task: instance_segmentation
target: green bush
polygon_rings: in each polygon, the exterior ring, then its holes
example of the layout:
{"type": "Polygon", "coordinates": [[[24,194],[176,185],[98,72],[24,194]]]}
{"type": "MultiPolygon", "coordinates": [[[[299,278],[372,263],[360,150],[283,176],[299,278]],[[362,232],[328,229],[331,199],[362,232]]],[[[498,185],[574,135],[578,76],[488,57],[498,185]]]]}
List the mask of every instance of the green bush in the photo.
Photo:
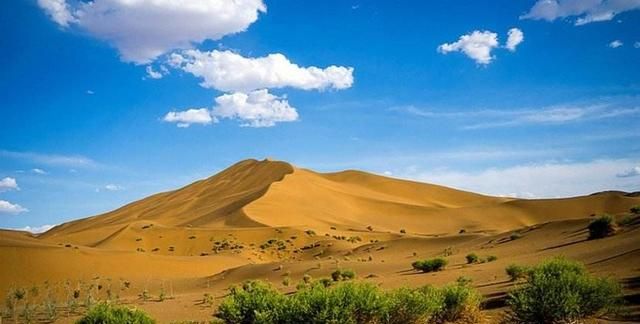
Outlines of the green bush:
{"type": "Polygon", "coordinates": [[[515,232],[510,235],[510,240],[516,240],[521,238],[522,236],[523,235],[517,232],[515,232]]]}
{"type": "Polygon", "coordinates": [[[454,284],[443,287],[441,291],[443,298],[443,308],[435,316],[438,322],[453,322],[462,320],[462,321],[470,323],[477,323],[479,316],[479,306],[482,299],[481,295],[471,287],[469,285],[461,284],[454,284]]]}
{"type": "Polygon", "coordinates": [[[611,279],[593,277],[589,275],[581,263],[570,261],[560,258],[556,258],[545,262],[533,268],[529,272],[526,283],[509,293],[507,302],[510,307],[507,317],[507,322],[518,323],[574,323],[593,316],[600,316],[616,312],[622,300],[621,286],[611,279]]]}
{"type": "Polygon", "coordinates": [[[636,205],[630,208],[630,212],[634,214],[640,214],[640,205],[636,205]]]}
{"type": "Polygon", "coordinates": [[[132,324],[152,324],[156,322],[142,311],[135,309],[131,309],[126,307],[118,306],[108,303],[99,303],[90,308],[86,315],[75,323],[78,324],[119,324],[123,323],[132,324]]]}
{"type": "Polygon", "coordinates": [[[611,235],[615,233],[615,223],[613,217],[609,215],[602,215],[591,222],[588,227],[589,233],[589,239],[597,239],[606,237],[611,235]]]}
{"type": "Polygon", "coordinates": [[[443,297],[439,290],[428,286],[417,289],[405,288],[407,287],[397,289],[386,294],[386,300],[382,321],[384,323],[393,324],[416,323],[429,323],[429,320],[435,320],[434,316],[443,311],[443,297]]]}
{"type": "Polygon", "coordinates": [[[331,273],[331,278],[335,281],[348,280],[355,279],[356,275],[354,270],[348,269],[340,270],[342,269],[338,269],[331,273]]]}
{"type": "Polygon", "coordinates": [[[526,277],[528,271],[526,267],[521,266],[513,264],[507,266],[505,270],[508,276],[510,277],[511,281],[516,281],[520,279],[522,279],[526,277]]]}
{"type": "Polygon", "coordinates": [[[304,287],[294,294],[287,296],[280,293],[267,284],[253,281],[232,289],[230,294],[222,303],[216,316],[225,323],[382,323],[392,324],[416,323],[438,323],[476,318],[479,311],[480,295],[468,285],[455,284],[440,288],[427,286],[415,289],[404,288],[388,291],[384,291],[374,284],[361,282],[344,282],[328,287],[319,282],[304,287]]]}
{"type": "Polygon", "coordinates": [[[448,263],[447,259],[439,258],[433,258],[435,259],[423,260],[419,260],[412,263],[412,267],[417,270],[425,272],[432,272],[439,271],[443,270],[448,263]]]}
{"type": "Polygon", "coordinates": [[[498,259],[497,256],[491,255],[487,257],[487,262],[493,262],[497,260],[498,259]]]}
{"type": "Polygon", "coordinates": [[[235,286],[231,288],[230,297],[224,299],[219,307],[217,317],[228,323],[272,323],[280,316],[283,311],[282,307],[286,300],[284,296],[268,284],[260,281],[249,281],[240,286],[235,286]]]}
{"type": "Polygon", "coordinates": [[[467,264],[470,264],[478,262],[478,257],[475,253],[471,253],[466,256],[467,264]]]}

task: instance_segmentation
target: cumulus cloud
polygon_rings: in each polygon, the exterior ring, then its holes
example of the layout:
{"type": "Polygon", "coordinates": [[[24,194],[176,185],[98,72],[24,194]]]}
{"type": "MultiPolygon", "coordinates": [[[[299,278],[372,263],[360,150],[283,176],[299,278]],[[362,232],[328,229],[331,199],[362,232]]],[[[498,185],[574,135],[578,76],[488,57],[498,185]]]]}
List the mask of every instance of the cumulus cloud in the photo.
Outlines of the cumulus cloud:
{"type": "Polygon", "coordinates": [[[509,50],[513,52],[515,51],[517,46],[521,43],[522,43],[524,39],[524,35],[522,31],[517,28],[513,28],[508,31],[508,38],[505,47],[509,50]]]}
{"type": "Polygon", "coordinates": [[[4,200],[0,200],[0,214],[4,213],[9,214],[18,214],[24,212],[28,212],[28,209],[25,208],[17,204],[13,204],[9,202],[4,200]]]}
{"type": "Polygon", "coordinates": [[[246,93],[242,92],[236,92],[228,94],[224,94],[215,98],[216,105],[211,110],[204,108],[170,112],[164,117],[164,121],[177,123],[177,127],[188,127],[192,124],[209,124],[213,122],[217,122],[219,118],[237,119],[241,121],[241,126],[252,127],[271,127],[280,122],[288,122],[298,120],[298,114],[295,108],[291,106],[286,98],[277,96],[269,93],[267,89],[261,89],[246,93]]]}
{"type": "Polygon", "coordinates": [[[166,114],[163,119],[164,121],[173,123],[177,123],[177,126],[181,128],[186,128],[193,124],[201,124],[206,125],[216,121],[207,108],[201,108],[199,109],[190,109],[183,111],[173,111],[166,114]]]}
{"type": "Polygon", "coordinates": [[[38,4],[51,18],[54,21],[61,26],[66,27],[70,24],[68,23],[76,22],[76,18],[70,13],[69,7],[65,0],[38,0],[38,4]]]}
{"type": "Polygon", "coordinates": [[[139,64],[149,63],[159,56],[172,50],[191,48],[193,43],[200,43],[207,39],[216,40],[228,35],[244,31],[256,20],[261,12],[266,12],[266,7],[262,0],[189,0],[94,0],[89,2],[58,0],[38,0],[40,7],[58,24],[65,27],[74,26],[96,37],[107,41],[119,50],[122,60],[139,64]]]}
{"type": "Polygon", "coordinates": [[[475,30],[470,34],[460,36],[459,40],[453,43],[446,43],[442,44],[438,47],[438,51],[443,54],[447,54],[451,52],[462,52],[469,57],[474,60],[479,64],[489,64],[495,58],[491,54],[492,50],[498,47],[498,34],[488,31],[479,31],[475,30]]]}
{"type": "Polygon", "coordinates": [[[628,11],[640,9],[640,0],[538,0],[526,15],[519,17],[522,19],[528,19],[552,21],[560,18],[573,17],[577,17],[574,23],[576,25],[582,25],[594,22],[607,21],[611,20],[618,14],[628,11]]]}
{"type": "Polygon", "coordinates": [[[11,177],[6,177],[0,180],[0,192],[14,190],[19,190],[19,188],[16,179],[11,177]]]}
{"type": "Polygon", "coordinates": [[[202,78],[201,86],[227,92],[236,91],[246,92],[259,89],[291,87],[305,90],[320,89],[343,89],[351,87],[353,80],[353,68],[332,65],[322,69],[314,66],[306,67],[301,67],[292,62],[283,55],[278,53],[256,58],[245,57],[231,51],[221,51],[215,50],[208,52],[204,52],[197,50],[187,50],[180,53],[173,53],[170,58],[170,64],[192,74],[197,77],[202,78]]]}
{"type": "Polygon", "coordinates": [[[148,65],[145,70],[147,74],[147,77],[153,79],[160,79],[164,76],[162,72],[154,70],[152,66],[150,65],[148,65]]]}
{"type": "Polygon", "coordinates": [[[623,42],[622,42],[619,40],[615,40],[611,42],[607,45],[611,48],[617,48],[623,46],[623,42]]]}
{"type": "Polygon", "coordinates": [[[217,106],[212,110],[212,114],[220,118],[225,118],[238,119],[242,121],[242,126],[255,127],[270,127],[279,122],[288,122],[298,120],[298,114],[295,108],[291,107],[286,99],[269,93],[265,88],[247,93],[237,92],[220,96],[215,99],[217,106]]]}

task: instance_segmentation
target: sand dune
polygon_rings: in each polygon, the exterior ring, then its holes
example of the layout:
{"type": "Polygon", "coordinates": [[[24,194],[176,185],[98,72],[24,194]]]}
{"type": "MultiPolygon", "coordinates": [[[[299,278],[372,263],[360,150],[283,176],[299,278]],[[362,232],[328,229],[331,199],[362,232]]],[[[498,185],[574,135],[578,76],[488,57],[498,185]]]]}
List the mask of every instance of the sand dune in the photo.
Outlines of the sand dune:
{"type": "MultiPolygon", "coordinates": [[[[487,196],[440,186],[385,177],[358,171],[320,173],[295,167],[285,162],[245,160],[217,174],[176,190],[157,194],[103,214],[60,225],[41,235],[5,230],[0,231],[0,298],[10,287],[39,285],[43,283],[88,282],[94,279],[133,282],[133,288],[121,292],[124,298],[148,310],[162,322],[210,318],[211,310],[196,303],[205,291],[221,297],[228,286],[246,279],[267,279],[279,285],[284,273],[299,281],[305,273],[321,278],[340,266],[353,268],[363,277],[387,287],[426,284],[443,284],[463,275],[472,277],[479,290],[490,298],[500,298],[512,285],[505,281],[504,267],[513,262],[532,264],[552,255],[565,255],[585,262],[591,271],[633,281],[640,277],[640,267],[636,261],[640,254],[640,221],[632,222],[613,237],[596,241],[586,240],[586,227],[593,215],[608,213],[623,217],[632,205],[640,205],[640,196],[613,191],[573,198],[530,200],[487,196]],[[447,270],[436,274],[420,275],[411,271],[410,264],[419,258],[439,256],[447,253],[451,265],[447,270]],[[167,285],[175,292],[175,299],[159,303],[141,302],[137,297],[143,290],[158,291],[167,285]],[[497,256],[499,261],[467,267],[463,257],[469,252],[497,256]],[[509,238],[515,230],[523,237],[514,241],[509,238]]],[[[629,288],[631,293],[637,293],[638,286],[629,288]]],[[[73,318],[62,318],[60,322],[69,322],[73,318]]],[[[280,285],[283,290],[294,289],[280,285]]]]}

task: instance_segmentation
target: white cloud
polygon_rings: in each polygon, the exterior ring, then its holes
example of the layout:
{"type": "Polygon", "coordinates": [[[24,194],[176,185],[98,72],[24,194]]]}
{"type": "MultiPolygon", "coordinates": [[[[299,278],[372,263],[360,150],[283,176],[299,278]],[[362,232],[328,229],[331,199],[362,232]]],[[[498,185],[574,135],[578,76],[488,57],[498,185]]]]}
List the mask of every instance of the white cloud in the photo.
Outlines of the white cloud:
{"type": "Polygon", "coordinates": [[[464,121],[469,121],[462,127],[465,129],[479,129],[503,127],[509,127],[540,124],[550,125],[574,122],[587,121],[640,115],[640,107],[634,106],[629,107],[610,104],[593,104],[591,105],[562,105],[531,109],[497,110],[490,110],[457,111],[441,112],[421,109],[413,106],[392,108],[395,110],[403,111],[410,114],[427,118],[438,119],[436,118],[457,119],[464,121]]]}
{"type": "Polygon", "coordinates": [[[147,74],[147,78],[148,77],[152,79],[160,79],[164,76],[163,75],[161,72],[157,71],[155,71],[151,65],[148,65],[145,70],[147,74]]]}
{"type": "Polygon", "coordinates": [[[414,170],[401,175],[404,177],[492,195],[504,195],[524,197],[563,197],[589,194],[600,191],[611,190],[636,191],[640,189],[640,183],[635,179],[628,177],[618,177],[620,170],[627,170],[638,165],[638,161],[622,160],[598,160],[585,162],[565,163],[547,163],[519,165],[502,168],[492,168],[476,172],[449,170],[440,170],[424,172],[414,170]]]}
{"type": "Polygon", "coordinates": [[[640,0],[538,0],[526,15],[519,17],[522,19],[528,19],[553,21],[559,18],[576,17],[575,25],[582,25],[595,22],[612,20],[617,14],[632,10],[640,9],[640,0]]]}
{"type": "Polygon", "coordinates": [[[634,43],[633,47],[636,48],[640,48],[640,41],[638,41],[634,43]]]}
{"type": "Polygon", "coordinates": [[[491,51],[499,46],[497,34],[489,31],[479,31],[475,30],[470,34],[460,36],[459,40],[453,43],[445,43],[439,46],[438,51],[443,54],[446,54],[457,51],[462,52],[469,57],[474,60],[479,64],[489,64],[495,58],[491,55],[491,51]]]}
{"type": "Polygon", "coordinates": [[[212,88],[227,92],[238,91],[246,92],[259,89],[291,87],[305,90],[320,89],[343,89],[351,87],[353,80],[353,68],[332,65],[323,69],[314,66],[306,67],[301,67],[291,62],[283,55],[278,53],[256,58],[244,57],[239,54],[229,51],[222,51],[214,50],[210,52],[204,52],[197,50],[187,50],[180,53],[171,54],[170,64],[203,79],[202,86],[208,88],[212,88]]]}
{"type": "Polygon", "coordinates": [[[57,225],[43,225],[41,226],[26,226],[21,228],[17,228],[16,230],[23,231],[32,232],[30,233],[37,234],[43,233],[45,232],[56,226],[57,225]]]}
{"type": "Polygon", "coordinates": [[[51,18],[53,20],[61,26],[66,27],[71,23],[76,21],[75,17],[73,17],[65,0],[38,0],[38,4],[51,18]]]}
{"type": "Polygon", "coordinates": [[[48,173],[44,170],[39,168],[33,168],[35,169],[30,170],[34,173],[42,175],[44,175],[48,173]]]}
{"type": "Polygon", "coordinates": [[[640,176],[640,166],[635,166],[622,172],[617,174],[617,177],[624,178],[631,177],[640,176]]]}
{"type": "Polygon", "coordinates": [[[90,90],[86,90],[86,94],[89,95],[93,95],[96,93],[94,91],[90,90]]]}
{"type": "Polygon", "coordinates": [[[623,46],[623,43],[619,40],[615,40],[611,42],[607,45],[611,48],[617,48],[623,46]]]}
{"type": "Polygon", "coordinates": [[[242,121],[242,126],[255,127],[269,127],[273,126],[278,122],[288,122],[298,120],[298,114],[296,109],[290,106],[286,98],[279,97],[269,93],[265,88],[247,93],[237,92],[220,96],[215,99],[217,105],[212,111],[213,115],[220,118],[234,118],[242,121]]]}
{"type": "Polygon", "coordinates": [[[201,124],[205,125],[216,121],[214,117],[212,117],[210,111],[206,108],[202,108],[198,109],[190,109],[183,111],[173,111],[168,113],[164,116],[163,120],[167,122],[177,123],[177,126],[181,128],[186,128],[193,124],[201,124]]]}
{"type": "Polygon", "coordinates": [[[188,127],[192,124],[209,124],[212,122],[217,122],[219,118],[237,119],[242,121],[241,126],[250,127],[271,127],[280,122],[289,122],[298,120],[298,114],[295,108],[291,106],[286,98],[273,95],[266,89],[262,89],[246,93],[242,92],[236,92],[228,94],[224,94],[215,98],[216,106],[209,110],[205,108],[170,112],[163,119],[168,122],[176,122],[178,127],[188,127]]]}
{"type": "Polygon", "coordinates": [[[104,186],[104,189],[108,191],[119,191],[124,190],[124,187],[114,184],[108,184],[104,186]]]}
{"type": "Polygon", "coordinates": [[[523,42],[524,38],[524,34],[523,33],[520,29],[516,28],[513,28],[508,31],[508,38],[505,47],[512,52],[516,50],[516,48],[519,44],[523,42]]]}
{"type": "Polygon", "coordinates": [[[68,155],[46,154],[30,152],[20,152],[4,150],[0,150],[0,157],[3,157],[21,160],[25,160],[33,163],[57,166],[80,167],[97,167],[99,164],[89,158],[76,155],[68,155]]]}
{"type": "Polygon", "coordinates": [[[16,214],[24,212],[28,212],[28,209],[25,208],[17,204],[13,204],[9,202],[4,200],[0,200],[0,214],[4,213],[11,214],[16,214]]]}
{"type": "Polygon", "coordinates": [[[14,190],[19,190],[19,188],[17,182],[14,178],[10,177],[6,177],[0,180],[0,192],[14,190]]]}
{"type": "Polygon", "coordinates": [[[140,64],[149,63],[159,56],[175,49],[190,49],[194,43],[200,43],[206,39],[217,40],[227,35],[244,31],[258,19],[258,14],[267,10],[262,0],[133,0],[94,0],[89,2],[57,0],[39,0],[38,3],[53,20],[62,26],[76,26],[94,36],[107,41],[118,49],[123,60],[140,64]]]}

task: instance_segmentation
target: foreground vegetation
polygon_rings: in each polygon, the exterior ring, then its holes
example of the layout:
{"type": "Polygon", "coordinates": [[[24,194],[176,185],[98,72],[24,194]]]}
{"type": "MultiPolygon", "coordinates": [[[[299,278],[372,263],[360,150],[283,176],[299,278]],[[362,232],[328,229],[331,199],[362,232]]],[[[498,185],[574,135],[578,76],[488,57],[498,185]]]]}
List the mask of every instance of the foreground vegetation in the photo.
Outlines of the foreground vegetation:
{"type": "Polygon", "coordinates": [[[473,288],[465,284],[458,283],[439,288],[429,286],[413,289],[407,288],[385,291],[373,284],[361,282],[343,282],[328,287],[318,281],[304,287],[291,296],[286,296],[267,283],[260,281],[248,281],[242,285],[233,287],[230,294],[220,305],[217,317],[225,323],[401,323],[440,323],[458,321],[477,322],[481,297],[473,288]]]}
{"type": "Polygon", "coordinates": [[[557,258],[546,261],[535,267],[525,270],[521,267],[512,267],[511,269],[517,268],[517,278],[524,277],[526,281],[510,293],[507,302],[511,309],[507,313],[506,323],[539,323],[543,324],[566,323],[576,323],[586,318],[614,314],[618,311],[622,301],[622,293],[620,285],[613,279],[595,277],[589,274],[581,263],[567,260],[562,258],[557,258]]]}

